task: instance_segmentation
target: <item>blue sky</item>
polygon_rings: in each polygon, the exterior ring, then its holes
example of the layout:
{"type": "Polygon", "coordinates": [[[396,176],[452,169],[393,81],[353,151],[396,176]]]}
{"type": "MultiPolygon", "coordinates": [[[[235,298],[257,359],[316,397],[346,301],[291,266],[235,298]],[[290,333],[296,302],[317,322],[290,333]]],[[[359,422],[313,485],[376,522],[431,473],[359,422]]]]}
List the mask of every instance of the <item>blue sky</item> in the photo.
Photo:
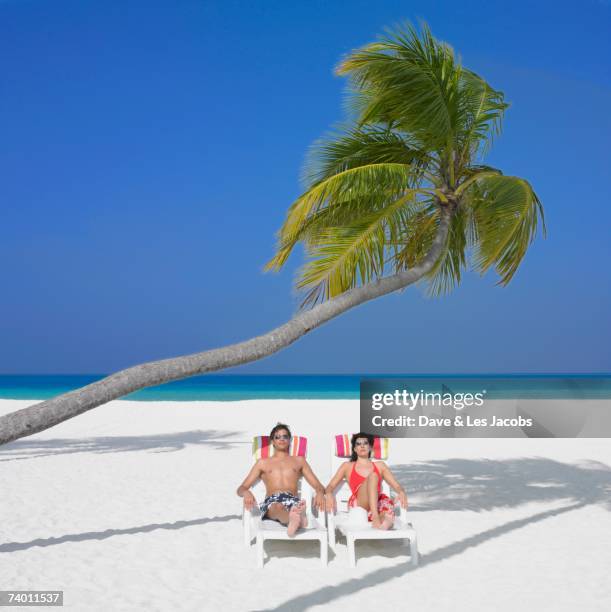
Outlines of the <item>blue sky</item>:
{"type": "Polygon", "coordinates": [[[549,238],[538,238],[509,287],[495,287],[496,276],[469,274],[451,296],[429,299],[416,287],[348,312],[271,358],[232,371],[241,373],[476,372],[611,372],[611,257],[611,187],[608,175],[611,134],[611,7],[609,2],[398,2],[386,1],[230,2],[112,2],[5,0],[0,3],[0,118],[2,299],[0,309],[0,373],[106,373],[146,361],[195,352],[246,339],[286,322],[299,304],[291,285],[300,254],[279,274],[262,273],[286,209],[299,192],[299,175],[308,146],[341,119],[344,82],[331,71],[343,54],[374,39],[386,27],[406,19],[426,19],[436,37],[451,44],[466,66],[480,73],[510,101],[503,132],[486,161],[532,182],[545,207],[549,238]]]}

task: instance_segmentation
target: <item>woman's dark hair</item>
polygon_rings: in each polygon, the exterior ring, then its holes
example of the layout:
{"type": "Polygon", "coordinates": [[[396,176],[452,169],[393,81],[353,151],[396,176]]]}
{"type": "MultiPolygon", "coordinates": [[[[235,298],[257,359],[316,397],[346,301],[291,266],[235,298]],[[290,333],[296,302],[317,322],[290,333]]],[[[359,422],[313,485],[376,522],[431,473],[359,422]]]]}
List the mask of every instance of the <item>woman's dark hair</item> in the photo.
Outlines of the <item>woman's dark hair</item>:
{"type": "Polygon", "coordinates": [[[289,439],[293,437],[288,426],[285,424],[278,422],[273,428],[270,433],[270,440],[273,440],[275,435],[277,431],[282,430],[286,430],[289,436],[289,439]]]}
{"type": "Polygon", "coordinates": [[[353,462],[357,460],[357,454],[355,448],[356,442],[358,438],[366,438],[369,442],[370,447],[369,454],[370,458],[373,450],[374,436],[371,434],[361,432],[353,435],[351,439],[351,446],[352,452],[351,456],[350,461],[353,462]]]}

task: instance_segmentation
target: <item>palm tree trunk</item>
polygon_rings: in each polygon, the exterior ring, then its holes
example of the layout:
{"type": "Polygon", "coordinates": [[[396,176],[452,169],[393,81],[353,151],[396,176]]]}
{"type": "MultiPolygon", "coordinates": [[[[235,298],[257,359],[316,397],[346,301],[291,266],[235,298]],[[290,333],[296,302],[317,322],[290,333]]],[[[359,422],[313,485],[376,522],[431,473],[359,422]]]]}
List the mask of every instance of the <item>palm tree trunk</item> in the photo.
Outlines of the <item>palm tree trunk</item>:
{"type": "Polygon", "coordinates": [[[417,266],[353,289],[297,315],[286,323],[262,335],[240,343],[189,355],[141,364],[126,369],[86,386],[0,417],[0,445],[44,430],[96,407],[140,389],[161,384],[258,360],[285,348],[310,331],[352,308],[363,303],[406,287],[417,281],[429,272],[442,252],[447,238],[452,211],[446,206],[440,205],[440,220],[436,236],[428,253],[417,266]]]}

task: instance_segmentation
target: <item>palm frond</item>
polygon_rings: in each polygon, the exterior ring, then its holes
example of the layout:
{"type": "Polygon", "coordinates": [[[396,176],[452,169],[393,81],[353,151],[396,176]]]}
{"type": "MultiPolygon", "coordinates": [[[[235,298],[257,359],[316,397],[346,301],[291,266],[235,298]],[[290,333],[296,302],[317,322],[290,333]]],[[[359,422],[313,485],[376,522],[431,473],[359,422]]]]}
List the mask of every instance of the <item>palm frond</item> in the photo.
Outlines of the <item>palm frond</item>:
{"type": "Polygon", "coordinates": [[[447,239],[442,252],[431,271],[424,278],[428,283],[427,292],[428,296],[438,296],[449,293],[461,281],[461,271],[467,267],[466,251],[468,243],[467,238],[467,230],[469,222],[469,214],[465,209],[458,208],[452,217],[447,239]]]}
{"type": "Polygon", "coordinates": [[[510,105],[504,101],[504,94],[494,89],[481,77],[474,72],[464,68],[461,72],[458,101],[460,119],[459,123],[460,127],[457,134],[457,142],[463,166],[467,165],[479,154],[483,157],[489,152],[495,137],[502,133],[502,122],[505,111],[510,105]]]}
{"type": "Polygon", "coordinates": [[[500,176],[504,175],[502,171],[493,167],[485,165],[471,165],[462,169],[459,179],[459,183],[455,190],[455,195],[459,197],[462,193],[466,191],[470,185],[487,177],[496,175],[500,176]]]}
{"type": "Polygon", "coordinates": [[[432,199],[422,201],[422,207],[412,216],[408,225],[404,226],[396,244],[391,245],[392,253],[392,263],[397,271],[413,267],[419,263],[429,250],[433,242],[439,221],[439,209],[432,199]]]}
{"type": "Polygon", "coordinates": [[[285,262],[300,236],[300,231],[309,216],[326,207],[331,207],[349,200],[355,202],[366,200],[374,193],[393,193],[399,196],[404,193],[406,186],[413,182],[413,170],[411,166],[399,163],[374,163],[346,169],[316,184],[293,203],[288,211],[286,220],[278,233],[278,245],[276,255],[266,264],[265,269],[279,269],[285,262]]]}
{"type": "Polygon", "coordinates": [[[465,191],[465,203],[471,208],[477,236],[473,256],[473,265],[482,275],[493,265],[500,278],[497,284],[506,285],[511,279],[517,270],[535,236],[540,222],[543,237],[546,233],[543,208],[539,199],[529,183],[523,178],[512,176],[487,176],[471,184],[465,191]]]}
{"type": "Polygon", "coordinates": [[[341,131],[333,133],[326,138],[317,141],[310,149],[302,176],[306,188],[310,188],[320,182],[347,169],[379,163],[398,163],[412,166],[415,180],[417,167],[425,167],[430,160],[428,152],[418,149],[415,143],[404,136],[394,132],[390,129],[374,126],[369,126],[361,129],[348,126],[341,131]]]}
{"type": "Polygon", "coordinates": [[[336,69],[337,74],[349,76],[361,125],[369,123],[386,123],[393,121],[403,130],[411,134],[424,146],[435,148],[443,148],[457,127],[457,96],[461,70],[460,65],[455,62],[453,50],[450,46],[434,39],[427,25],[422,23],[422,35],[418,33],[412,24],[407,23],[373,43],[351,53],[336,69]]]}
{"type": "Polygon", "coordinates": [[[310,289],[301,305],[311,305],[319,301],[333,297],[355,286],[359,283],[364,284],[382,275],[384,270],[387,244],[397,241],[401,232],[421,205],[416,198],[416,194],[412,192],[398,198],[383,208],[363,216],[348,225],[331,226],[318,230],[316,237],[305,243],[310,260],[299,272],[297,287],[301,289],[310,289]]]}

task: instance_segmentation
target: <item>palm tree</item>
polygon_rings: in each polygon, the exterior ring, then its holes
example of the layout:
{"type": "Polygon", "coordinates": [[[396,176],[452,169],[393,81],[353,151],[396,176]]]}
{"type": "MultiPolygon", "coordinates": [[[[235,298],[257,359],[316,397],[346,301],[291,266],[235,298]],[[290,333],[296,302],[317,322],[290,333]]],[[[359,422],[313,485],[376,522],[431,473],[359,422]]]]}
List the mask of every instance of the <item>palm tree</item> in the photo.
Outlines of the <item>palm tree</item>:
{"type": "Polygon", "coordinates": [[[349,79],[350,123],[315,145],[306,164],[304,192],[289,209],[278,235],[277,250],[266,269],[281,269],[297,243],[303,243],[308,257],[296,284],[305,293],[300,312],[287,323],[263,335],[237,344],[200,353],[133,366],[89,385],[4,416],[0,418],[0,444],[33,434],[102,404],[142,388],[250,362],[279,351],[313,329],[353,307],[420,281],[427,284],[430,295],[446,293],[460,282],[462,271],[469,265],[482,274],[493,267],[502,286],[511,281],[536,233],[540,221],[545,234],[543,208],[530,184],[523,178],[503,175],[501,171],[481,163],[495,136],[500,134],[503,115],[508,106],[502,93],[492,88],[483,78],[460,65],[451,47],[435,39],[424,22],[420,33],[409,23],[345,57],[336,71],[349,79]]]}
{"type": "Polygon", "coordinates": [[[539,216],[543,222],[543,209],[532,187],[522,177],[504,176],[500,170],[479,164],[492,143],[492,136],[499,134],[504,111],[508,106],[502,93],[491,88],[482,78],[458,64],[450,47],[436,41],[425,24],[421,38],[411,24],[349,55],[337,68],[337,74],[349,76],[351,87],[350,107],[355,118],[351,125],[314,147],[305,173],[306,191],[293,204],[279,233],[278,252],[267,267],[280,268],[297,242],[303,242],[310,259],[299,274],[298,287],[308,290],[304,305],[333,298],[358,285],[413,267],[429,252],[435,238],[445,232],[444,217],[449,222],[448,236],[434,265],[424,275],[432,295],[447,292],[459,282],[469,253],[472,267],[482,273],[494,266],[504,286],[512,279],[536,233],[539,216]]]}

